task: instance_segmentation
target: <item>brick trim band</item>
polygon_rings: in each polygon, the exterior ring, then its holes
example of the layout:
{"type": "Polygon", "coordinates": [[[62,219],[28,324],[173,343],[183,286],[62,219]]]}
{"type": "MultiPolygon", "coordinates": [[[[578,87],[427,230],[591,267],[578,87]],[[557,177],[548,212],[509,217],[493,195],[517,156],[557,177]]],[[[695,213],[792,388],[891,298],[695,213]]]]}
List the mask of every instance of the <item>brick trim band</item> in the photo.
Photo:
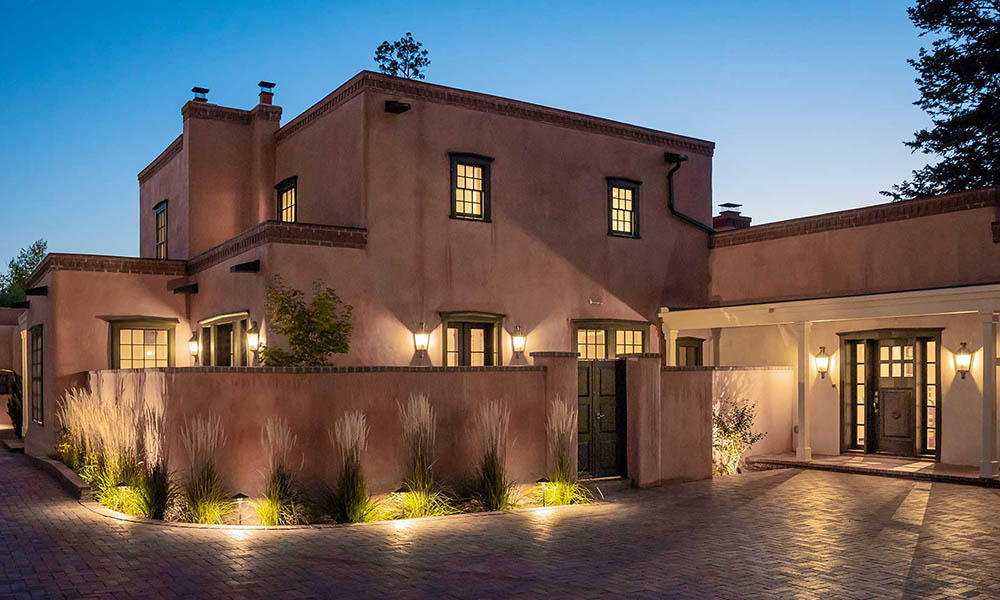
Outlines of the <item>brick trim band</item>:
{"type": "Polygon", "coordinates": [[[745,229],[716,233],[710,237],[711,248],[726,247],[827,231],[879,224],[920,217],[937,215],[952,212],[997,206],[1000,199],[1000,188],[988,188],[967,192],[963,192],[907,201],[896,202],[755,226],[745,229]]]}
{"type": "Polygon", "coordinates": [[[171,367],[151,369],[123,369],[119,371],[153,370],[169,374],[232,373],[279,374],[329,374],[402,372],[413,373],[457,373],[480,372],[544,372],[547,368],[543,366],[508,366],[476,367],[431,367],[409,366],[353,366],[345,367],[327,366],[325,367],[171,367]]]}
{"type": "Polygon", "coordinates": [[[53,253],[48,254],[36,268],[26,282],[27,287],[34,287],[46,273],[53,271],[81,271],[160,275],[175,276],[183,276],[185,272],[185,262],[177,260],[147,259],[142,258],[76,254],[53,253]]]}

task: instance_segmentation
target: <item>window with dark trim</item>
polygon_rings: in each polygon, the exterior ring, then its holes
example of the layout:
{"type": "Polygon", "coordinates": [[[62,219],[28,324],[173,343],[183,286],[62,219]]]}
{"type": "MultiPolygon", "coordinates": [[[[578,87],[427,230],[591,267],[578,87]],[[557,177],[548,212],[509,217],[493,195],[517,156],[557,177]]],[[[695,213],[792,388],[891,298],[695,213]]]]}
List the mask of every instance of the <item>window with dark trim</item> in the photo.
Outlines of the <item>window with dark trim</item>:
{"type": "Polygon", "coordinates": [[[166,199],[154,207],[155,219],[155,257],[158,259],[168,259],[167,235],[168,215],[167,208],[168,204],[166,199]]]}
{"type": "Polygon", "coordinates": [[[492,313],[470,312],[441,313],[442,323],[442,363],[446,366],[498,366],[502,364],[502,355],[500,349],[503,315],[492,313]]]}
{"type": "Polygon", "coordinates": [[[292,223],[297,222],[297,175],[286,179],[275,186],[277,199],[276,204],[276,217],[278,221],[292,223]]]}
{"type": "Polygon", "coordinates": [[[494,158],[468,153],[449,153],[451,161],[451,218],[489,222],[491,218],[491,199],[490,195],[491,181],[491,164],[494,158]]]}
{"type": "Polygon", "coordinates": [[[639,238],[639,190],[641,182],[624,178],[610,177],[606,179],[608,184],[608,235],[639,238]]]}
{"type": "Polygon", "coordinates": [[[111,365],[113,369],[131,369],[165,367],[174,366],[174,355],[176,322],[172,321],[164,321],[156,319],[140,319],[138,320],[111,321],[111,365]]]}
{"type": "Polygon", "coordinates": [[[695,337],[679,337],[676,341],[676,348],[677,366],[703,366],[703,349],[704,339],[695,337]]]}
{"type": "Polygon", "coordinates": [[[648,351],[648,323],[642,321],[581,319],[573,321],[573,339],[579,360],[596,360],[611,359],[621,355],[648,351]]]}
{"type": "Polygon", "coordinates": [[[222,315],[201,321],[201,366],[250,366],[249,350],[247,344],[247,334],[250,324],[248,310],[237,313],[222,315]]]}
{"type": "Polygon", "coordinates": [[[11,388],[10,377],[9,373],[0,373],[0,395],[7,395],[11,393],[10,388],[11,388]]]}
{"type": "Polygon", "coordinates": [[[38,424],[43,424],[44,417],[43,410],[44,406],[43,389],[43,330],[42,325],[37,325],[29,330],[30,336],[29,367],[30,415],[31,420],[38,424]]]}

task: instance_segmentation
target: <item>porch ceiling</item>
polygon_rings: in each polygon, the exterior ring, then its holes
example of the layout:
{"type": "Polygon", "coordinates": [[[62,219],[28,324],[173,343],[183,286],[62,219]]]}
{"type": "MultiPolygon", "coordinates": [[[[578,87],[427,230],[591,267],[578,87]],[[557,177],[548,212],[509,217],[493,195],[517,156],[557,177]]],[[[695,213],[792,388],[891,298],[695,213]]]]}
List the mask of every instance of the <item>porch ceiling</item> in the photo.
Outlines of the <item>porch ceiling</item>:
{"type": "Polygon", "coordinates": [[[665,330],[675,330],[754,326],[880,318],[972,313],[992,313],[1000,311],[1000,284],[983,285],[841,297],[682,310],[671,310],[664,306],[659,312],[665,330]]]}

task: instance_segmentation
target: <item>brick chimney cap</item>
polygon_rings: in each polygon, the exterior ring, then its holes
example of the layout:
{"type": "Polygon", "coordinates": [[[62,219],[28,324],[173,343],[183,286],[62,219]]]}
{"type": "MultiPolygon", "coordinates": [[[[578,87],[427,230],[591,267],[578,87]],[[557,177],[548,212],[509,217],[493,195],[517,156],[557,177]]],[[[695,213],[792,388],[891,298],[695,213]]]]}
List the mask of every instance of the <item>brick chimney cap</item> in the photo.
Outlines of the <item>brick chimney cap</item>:
{"type": "Polygon", "coordinates": [[[268,90],[268,91],[272,89],[276,86],[276,83],[261,80],[258,84],[261,89],[262,87],[262,90],[268,90]]]}
{"type": "Polygon", "coordinates": [[[719,205],[719,206],[723,208],[730,209],[741,208],[742,204],[727,202],[728,203],[723,203],[719,205]]]}
{"type": "Polygon", "coordinates": [[[194,93],[199,94],[206,94],[211,91],[209,90],[211,89],[207,88],[195,86],[190,90],[194,93]]]}

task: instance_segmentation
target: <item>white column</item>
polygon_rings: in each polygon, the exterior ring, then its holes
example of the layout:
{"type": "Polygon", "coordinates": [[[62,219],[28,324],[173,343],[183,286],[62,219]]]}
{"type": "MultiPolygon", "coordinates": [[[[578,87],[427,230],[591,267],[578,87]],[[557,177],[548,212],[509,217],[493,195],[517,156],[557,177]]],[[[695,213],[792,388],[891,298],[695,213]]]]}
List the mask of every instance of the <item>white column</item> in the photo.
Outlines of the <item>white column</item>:
{"type": "Polygon", "coordinates": [[[797,393],[797,411],[798,433],[796,439],[796,459],[801,460],[811,460],[810,434],[811,420],[810,415],[811,411],[807,393],[807,385],[809,350],[808,338],[811,322],[802,322],[794,324],[797,340],[797,369],[796,373],[797,393]]]}
{"type": "Polygon", "coordinates": [[[721,336],[722,328],[711,328],[712,346],[712,366],[721,366],[721,336]]]}
{"type": "Polygon", "coordinates": [[[671,329],[666,331],[665,342],[667,346],[666,351],[666,366],[677,366],[677,346],[678,330],[671,329]]]}
{"type": "Polygon", "coordinates": [[[997,472],[997,381],[996,377],[997,361],[997,324],[996,317],[993,312],[980,311],[979,314],[982,325],[983,349],[982,372],[982,450],[980,470],[980,476],[986,478],[994,476],[997,472]]]}

